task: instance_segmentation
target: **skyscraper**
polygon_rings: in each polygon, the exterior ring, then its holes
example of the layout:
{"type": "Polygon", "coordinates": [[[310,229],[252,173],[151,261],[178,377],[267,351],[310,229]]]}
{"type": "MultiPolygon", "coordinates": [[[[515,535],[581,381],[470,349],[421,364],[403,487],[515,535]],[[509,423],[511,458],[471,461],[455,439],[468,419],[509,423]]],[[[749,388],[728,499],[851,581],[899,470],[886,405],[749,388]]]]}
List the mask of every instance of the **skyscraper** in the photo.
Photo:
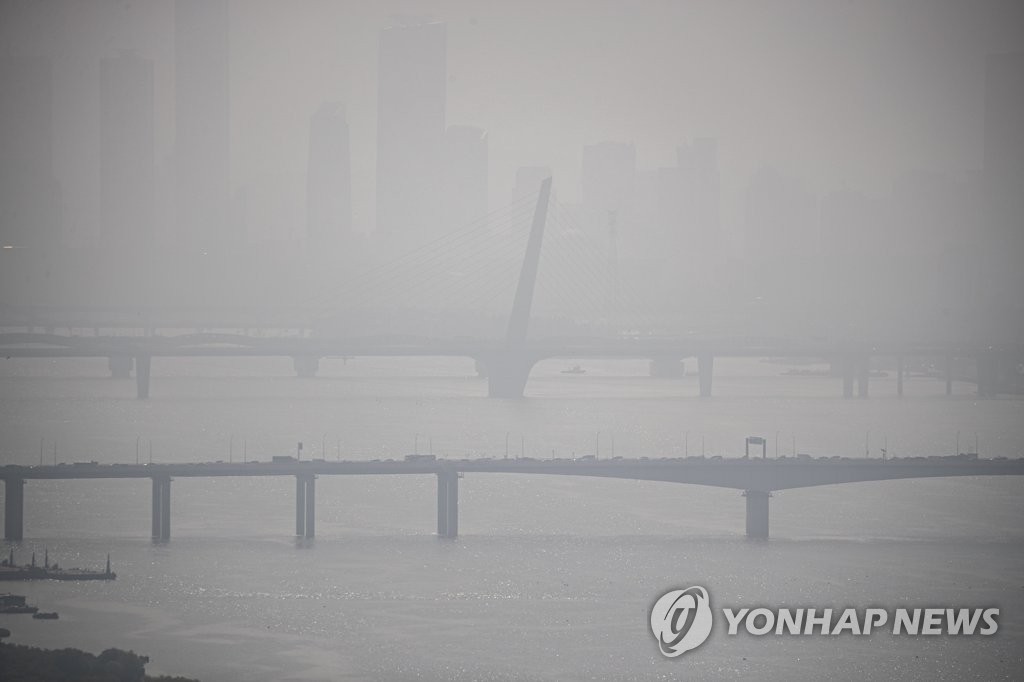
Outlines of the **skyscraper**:
{"type": "Polygon", "coordinates": [[[154,134],[154,63],[133,53],[125,52],[115,58],[102,59],[100,66],[100,238],[104,245],[120,250],[135,249],[142,243],[151,243],[154,214],[155,143],[154,134]]]}
{"type": "Polygon", "coordinates": [[[377,162],[377,228],[386,237],[399,233],[425,238],[438,230],[440,221],[440,181],[446,105],[446,27],[441,23],[388,27],[379,35],[377,162]]]}
{"type": "Polygon", "coordinates": [[[53,174],[52,149],[52,66],[48,59],[37,57],[6,57],[0,57],[0,134],[0,240],[3,246],[38,249],[54,245],[60,238],[59,190],[53,174]]]}
{"type": "Polygon", "coordinates": [[[349,127],[344,112],[338,103],[324,103],[311,118],[307,172],[307,239],[311,247],[335,249],[350,233],[352,213],[349,127]]]}
{"type": "MultiPolygon", "coordinates": [[[[1007,310],[1014,308],[1021,314],[1020,293],[1024,284],[1024,274],[1020,266],[1020,254],[1024,252],[1024,162],[1024,125],[1024,52],[990,55],[987,60],[986,80],[984,142],[984,173],[986,220],[988,228],[984,258],[984,279],[989,300],[997,302],[1004,310],[997,314],[1001,320],[1011,318],[1007,310]]],[[[1011,328],[1011,335],[1018,328],[1011,328]]]]}
{"type": "Polygon", "coordinates": [[[227,247],[228,220],[230,200],[229,181],[229,9],[227,0],[177,0],[175,7],[175,77],[177,196],[178,245],[187,252],[223,252],[227,247]]]}

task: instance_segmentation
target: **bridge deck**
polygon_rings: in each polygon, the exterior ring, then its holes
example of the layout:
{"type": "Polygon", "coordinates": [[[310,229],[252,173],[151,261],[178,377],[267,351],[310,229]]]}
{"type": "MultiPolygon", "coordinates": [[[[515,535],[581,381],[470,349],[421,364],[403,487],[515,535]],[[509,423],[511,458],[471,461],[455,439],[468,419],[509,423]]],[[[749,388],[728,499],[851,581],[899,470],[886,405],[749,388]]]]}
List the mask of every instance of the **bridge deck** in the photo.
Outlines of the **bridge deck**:
{"type": "Polygon", "coordinates": [[[738,489],[767,491],[855,482],[934,477],[1024,475],[1024,459],[977,460],[953,457],[933,457],[889,460],[853,459],[691,459],[537,460],[528,458],[418,461],[332,461],[151,464],[68,464],[33,466],[9,465],[0,469],[0,477],[5,480],[130,478],[346,475],[413,475],[467,473],[498,473],[582,476],[685,483],[738,489]]]}

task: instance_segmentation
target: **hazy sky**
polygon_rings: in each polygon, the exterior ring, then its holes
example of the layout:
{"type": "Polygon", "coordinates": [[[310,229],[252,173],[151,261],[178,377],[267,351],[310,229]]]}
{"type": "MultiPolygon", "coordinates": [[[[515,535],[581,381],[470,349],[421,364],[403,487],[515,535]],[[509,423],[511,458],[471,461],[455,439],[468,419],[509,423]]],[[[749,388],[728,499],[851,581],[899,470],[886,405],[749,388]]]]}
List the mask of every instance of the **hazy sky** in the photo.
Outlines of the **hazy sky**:
{"type": "MultiPolygon", "coordinates": [[[[696,136],[719,137],[726,221],[736,220],[739,191],[757,165],[771,163],[817,190],[845,187],[882,192],[897,174],[920,168],[965,172],[980,167],[985,55],[1024,49],[1024,4],[1018,2],[856,1],[684,2],[589,0],[491,2],[419,1],[362,2],[247,0],[231,3],[232,185],[246,188],[281,228],[280,237],[304,225],[304,188],[309,119],[322,101],[344,102],[351,128],[355,228],[364,231],[373,227],[377,34],[398,15],[427,17],[448,22],[448,122],[475,124],[489,130],[492,204],[502,204],[513,185],[515,168],[522,165],[551,164],[562,200],[578,199],[581,146],[604,140],[635,141],[641,168],[672,164],[676,145],[696,136]]],[[[0,37],[8,54],[46,54],[55,58],[55,161],[72,233],[86,234],[95,229],[98,209],[98,59],[129,47],[156,61],[158,159],[167,159],[173,145],[173,3],[102,0],[1,1],[0,37]]]]}

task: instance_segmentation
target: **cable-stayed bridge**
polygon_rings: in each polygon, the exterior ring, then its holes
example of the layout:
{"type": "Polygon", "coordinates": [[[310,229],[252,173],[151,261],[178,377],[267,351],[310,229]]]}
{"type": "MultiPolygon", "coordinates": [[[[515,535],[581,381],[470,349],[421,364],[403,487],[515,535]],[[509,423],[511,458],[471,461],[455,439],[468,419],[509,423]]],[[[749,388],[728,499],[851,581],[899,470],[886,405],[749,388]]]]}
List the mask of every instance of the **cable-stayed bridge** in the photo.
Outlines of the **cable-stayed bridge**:
{"type": "Polygon", "coordinates": [[[618,277],[614,222],[596,228],[593,221],[581,221],[553,196],[550,177],[536,195],[523,197],[462,228],[417,245],[356,272],[292,309],[274,311],[283,329],[271,334],[247,331],[262,328],[259,311],[122,310],[58,311],[66,316],[59,322],[28,310],[0,310],[0,327],[29,329],[0,334],[0,354],[9,357],[108,357],[114,376],[128,376],[134,366],[138,397],[149,397],[152,358],[200,356],[291,356],[299,376],[314,376],[322,358],[370,356],[463,356],[475,359],[479,372],[487,377],[489,397],[521,398],[533,365],[546,358],[646,358],[663,367],[677,367],[684,358],[697,357],[700,396],[711,396],[714,356],[827,357],[841,367],[844,396],[867,395],[870,357],[888,354],[897,358],[898,392],[902,395],[903,361],[912,356],[945,359],[947,391],[951,390],[951,359],[971,358],[976,368],[979,395],[994,395],[1002,367],[1022,355],[1022,345],[832,340],[811,333],[789,338],[686,329],[686,321],[657,308],[650,284],[618,277]],[[100,334],[99,328],[114,318],[139,334],[100,334]],[[190,330],[241,327],[241,334],[190,330]],[[93,329],[93,334],[73,334],[75,328],[93,329]]]}

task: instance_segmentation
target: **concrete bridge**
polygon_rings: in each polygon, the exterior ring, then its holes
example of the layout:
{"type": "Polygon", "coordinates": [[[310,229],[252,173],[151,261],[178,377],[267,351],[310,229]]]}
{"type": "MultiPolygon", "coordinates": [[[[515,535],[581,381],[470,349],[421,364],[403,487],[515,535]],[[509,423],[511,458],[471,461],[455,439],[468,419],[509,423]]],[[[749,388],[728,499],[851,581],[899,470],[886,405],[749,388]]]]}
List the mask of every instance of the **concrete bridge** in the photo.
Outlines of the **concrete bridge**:
{"type": "Polygon", "coordinates": [[[0,469],[0,476],[5,484],[5,540],[23,540],[25,487],[27,481],[62,479],[152,479],[152,540],[169,541],[171,533],[171,483],[174,478],[197,477],[291,476],[296,480],[296,535],[309,538],[315,537],[316,510],[315,493],[317,477],[331,475],[433,475],[437,481],[437,536],[450,538],[458,536],[458,503],[460,480],[464,474],[514,474],[595,477],[668,482],[729,488],[742,491],[746,501],[746,535],[754,539],[769,537],[769,502],[772,491],[823,485],[911,478],[1024,475],[1024,459],[980,459],[966,456],[892,459],[888,460],[832,458],[729,459],[696,457],[669,459],[625,459],[599,460],[591,456],[570,460],[563,459],[539,460],[533,458],[437,460],[427,456],[411,456],[401,461],[298,461],[288,458],[273,462],[158,464],[106,464],[89,463],[31,466],[9,465],[0,469]]]}

